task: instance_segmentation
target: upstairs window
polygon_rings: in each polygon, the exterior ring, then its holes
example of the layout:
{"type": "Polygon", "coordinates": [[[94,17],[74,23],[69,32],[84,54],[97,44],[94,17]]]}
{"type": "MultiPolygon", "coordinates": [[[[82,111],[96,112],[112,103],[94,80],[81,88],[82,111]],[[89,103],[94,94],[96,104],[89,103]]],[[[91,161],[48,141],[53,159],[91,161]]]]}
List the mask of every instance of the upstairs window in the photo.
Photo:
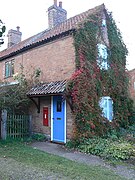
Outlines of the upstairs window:
{"type": "Polygon", "coordinates": [[[106,20],[104,18],[102,21],[102,27],[106,27],[106,20]]]}
{"type": "Polygon", "coordinates": [[[113,101],[109,96],[106,96],[102,97],[99,104],[100,104],[100,108],[102,109],[102,113],[103,117],[107,118],[109,121],[112,121],[113,117],[113,101]]]}
{"type": "Polygon", "coordinates": [[[7,78],[13,76],[14,72],[14,61],[12,60],[5,63],[5,77],[7,78]]]}
{"type": "Polygon", "coordinates": [[[98,50],[98,57],[97,62],[100,68],[106,70],[108,69],[109,65],[107,61],[108,57],[107,48],[106,46],[102,44],[98,44],[97,46],[98,50]]]}
{"type": "Polygon", "coordinates": [[[135,83],[134,81],[133,85],[134,91],[135,89],[135,83]]]}

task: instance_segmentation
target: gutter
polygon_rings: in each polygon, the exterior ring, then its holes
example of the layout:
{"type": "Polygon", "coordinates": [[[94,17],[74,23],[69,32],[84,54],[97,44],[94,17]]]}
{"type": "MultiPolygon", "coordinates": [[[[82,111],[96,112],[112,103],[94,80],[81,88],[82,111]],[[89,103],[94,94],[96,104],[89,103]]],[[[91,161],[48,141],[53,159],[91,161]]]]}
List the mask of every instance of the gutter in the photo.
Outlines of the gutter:
{"type": "Polygon", "coordinates": [[[39,46],[50,42],[62,37],[67,36],[70,34],[74,33],[75,31],[75,29],[71,29],[71,30],[66,31],[59,34],[46,39],[42,40],[26,46],[16,51],[12,52],[11,53],[6,55],[2,57],[0,57],[0,61],[1,61],[14,56],[29,50],[39,46]]]}

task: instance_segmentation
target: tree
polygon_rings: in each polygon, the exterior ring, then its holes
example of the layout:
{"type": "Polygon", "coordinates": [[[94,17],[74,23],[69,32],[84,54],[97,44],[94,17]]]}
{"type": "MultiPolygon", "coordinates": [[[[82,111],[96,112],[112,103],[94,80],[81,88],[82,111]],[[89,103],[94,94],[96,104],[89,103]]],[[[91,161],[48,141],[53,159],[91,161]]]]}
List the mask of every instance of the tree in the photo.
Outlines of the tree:
{"type": "Polygon", "coordinates": [[[39,79],[41,74],[41,70],[39,68],[33,69],[33,73],[29,75],[27,73],[26,76],[23,72],[23,67],[21,64],[21,72],[13,75],[14,79],[15,81],[16,79],[16,84],[12,84],[8,82],[1,82],[0,91],[0,110],[6,109],[7,111],[11,113],[22,114],[22,113],[26,114],[29,112],[30,100],[27,96],[27,92],[35,85],[39,83],[39,79]],[[27,76],[31,77],[28,80],[27,76]]]}
{"type": "Polygon", "coordinates": [[[6,30],[6,28],[1,19],[0,20],[0,45],[4,43],[4,41],[3,36],[6,30]]]}

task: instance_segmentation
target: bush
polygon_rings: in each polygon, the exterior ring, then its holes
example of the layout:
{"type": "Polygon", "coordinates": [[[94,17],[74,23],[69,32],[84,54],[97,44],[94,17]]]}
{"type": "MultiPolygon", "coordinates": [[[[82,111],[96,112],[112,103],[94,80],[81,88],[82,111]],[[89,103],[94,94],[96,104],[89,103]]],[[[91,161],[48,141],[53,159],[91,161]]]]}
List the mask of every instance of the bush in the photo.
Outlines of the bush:
{"type": "Polygon", "coordinates": [[[31,138],[33,139],[31,140],[42,141],[46,141],[47,139],[47,137],[43,134],[36,133],[38,134],[33,134],[31,138]]]}
{"type": "Polygon", "coordinates": [[[132,126],[127,126],[129,127],[125,129],[125,128],[114,129],[110,130],[106,136],[104,137],[107,138],[114,140],[117,140],[121,138],[122,136],[122,138],[127,140],[128,141],[132,143],[135,143],[135,124],[132,124],[132,126]]]}
{"type": "Polygon", "coordinates": [[[135,124],[131,125],[133,126],[129,126],[127,132],[133,136],[135,139],[135,124]]]}
{"type": "Polygon", "coordinates": [[[68,141],[65,146],[66,147],[70,149],[74,149],[77,148],[80,143],[78,140],[73,139],[73,140],[68,141]]]}
{"type": "Polygon", "coordinates": [[[118,142],[113,142],[106,148],[105,153],[106,158],[111,159],[122,160],[126,160],[130,158],[133,154],[134,147],[129,143],[125,141],[126,142],[122,141],[124,142],[116,141],[118,142]]]}
{"type": "Polygon", "coordinates": [[[77,144],[74,144],[74,141],[68,142],[68,146],[69,148],[74,147],[78,150],[85,153],[96,155],[100,156],[107,159],[114,160],[112,159],[119,160],[126,160],[130,158],[131,156],[135,156],[135,147],[130,142],[126,141],[125,140],[121,138],[121,139],[116,138],[115,140],[112,138],[107,138],[95,137],[91,139],[84,139],[77,144]]]}
{"type": "Polygon", "coordinates": [[[78,147],[79,150],[81,150],[81,152],[89,153],[95,155],[102,155],[102,153],[106,150],[104,149],[108,146],[108,142],[109,143],[107,139],[99,138],[95,138],[91,139],[86,140],[88,141],[85,140],[82,145],[81,143],[78,147]]]}

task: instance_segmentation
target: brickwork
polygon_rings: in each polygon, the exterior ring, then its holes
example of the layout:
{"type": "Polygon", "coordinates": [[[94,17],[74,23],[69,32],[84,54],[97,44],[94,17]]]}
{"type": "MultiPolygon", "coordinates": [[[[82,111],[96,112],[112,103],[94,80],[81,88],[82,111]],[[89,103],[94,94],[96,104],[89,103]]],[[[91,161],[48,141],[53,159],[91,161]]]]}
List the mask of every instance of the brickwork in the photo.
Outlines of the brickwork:
{"type": "MultiPolygon", "coordinates": [[[[14,72],[15,74],[20,72],[20,66],[21,64],[24,68],[24,74],[26,74],[28,79],[33,72],[34,69],[40,68],[42,73],[41,74],[41,81],[46,82],[62,80],[70,78],[72,74],[75,70],[75,54],[73,44],[73,37],[69,36],[58,40],[28,51],[24,53],[12,58],[5,61],[1,61],[0,64],[0,74],[1,80],[4,80],[5,62],[9,61],[14,59],[14,72]]],[[[8,81],[13,81],[13,77],[5,79],[8,81]]]]}
{"type": "Polygon", "coordinates": [[[131,70],[129,72],[129,92],[131,97],[135,102],[135,69],[131,70]]]}
{"type": "Polygon", "coordinates": [[[57,6],[57,1],[54,1],[54,5],[52,5],[52,6],[48,8],[48,25],[50,29],[59,24],[63,22],[67,19],[67,11],[62,8],[62,2],[59,2],[59,6],[57,6]]]}
{"type": "MultiPolygon", "coordinates": [[[[20,66],[22,65],[24,68],[24,74],[26,74],[27,78],[30,78],[30,76],[35,68],[40,68],[42,73],[41,74],[41,81],[46,82],[54,81],[63,80],[70,78],[72,74],[75,70],[75,53],[73,45],[73,38],[70,36],[62,38],[47,44],[34,49],[32,49],[24,53],[14,57],[5,61],[1,61],[0,64],[0,76],[2,81],[5,80],[12,82],[14,77],[10,77],[5,79],[4,76],[5,66],[5,62],[12,60],[14,60],[14,70],[15,74],[20,72],[21,71],[20,66]]],[[[33,103],[31,103],[30,114],[32,114],[32,127],[33,131],[37,133],[42,133],[51,136],[51,97],[49,96],[47,97],[42,97],[40,107],[41,105],[41,109],[40,113],[37,113],[37,109],[33,103]],[[43,125],[43,107],[48,107],[49,111],[49,125],[48,127],[44,126],[43,125]]],[[[73,120],[70,108],[67,104],[67,128],[66,126],[67,132],[67,137],[68,139],[72,137],[72,128],[73,120]]]]}
{"type": "MultiPolygon", "coordinates": [[[[62,37],[54,41],[41,45],[37,47],[24,52],[6,60],[0,61],[0,80],[4,81],[6,80],[10,82],[14,81],[13,77],[5,78],[5,63],[8,61],[14,60],[14,73],[20,73],[21,71],[20,67],[23,66],[23,72],[26,76],[26,77],[30,79],[32,74],[35,69],[41,69],[41,74],[40,81],[43,82],[59,81],[69,79],[75,70],[76,69],[75,60],[75,49],[73,45],[74,41],[72,35],[65,36],[67,37],[62,37]]],[[[41,110],[38,114],[36,107],[32,102],[30,109],[30,114],[32,114],[32,127],[33,131],[37,133],[42,133],[51,136],[51,95],[46,97],[41,97],[41,101],[40,106],[41,110]],[[43,126],[43,107],[48,107],[49,111],[49,126],[43,126]]],[[[49,29],[55,26],[66,19],[66,11],[62,7],[61,1],[57,7],[57,0],[54,0],[54,5],[48,9],[49,29]]],[[[68,104],[66,106],[66,131],[67,139],[73,138],[73,128],[74,120],[73,115],[70,108],[68,104]]],[[[103,27],[102,28],[104,41],[109,47],[109,43],[107,33],[107,26],[103,27]]],[[[66,23],[63,30],[58,33],[66,31],[67,25],[66,23]]],[[[69,21],[68,25],[73,21],[76,25],[76,20],[71,19],[73,20],[69,21]]],[[[22,50],[25,46],[25,40],[23,46],[19,46],[22,50]]],[[[84,17],[80,15],[78,18],[78,22],[80,22],[81,17],[84,17]]],[[[57,33],[57,31],[54,31],[54,37],[57,33]]],[[[105,19],[105,16],[103,12],[103,19],[105,19]]],[[[19,49],[15,49],[16,52],[19,49]]],[[[103,43],[102,41],[98,43],[103,43]]],[[[68,30],[72,27],[68,26],[70,27],[68,30]]]]}
{"type": "MultiPolygon", "coordinates": [[[[40,107],[40,113],[37,113],[37,110],[34,104],[32,104],[30,110],[30,114],[32,114],[32,131],[36,133],[41,133],[47,135],[49,138],[51,135],[51,96],[47,96],[49,97],[45,97],[41,98],[40,107]],[[43,126],[43,107],[48,107],[49,115],[49,126],[43,126]]],[[[68,104],[66,104],[67,109],[66,114],[67,119],[66,122],[66,129],[67,139],[70,139],[72,137],[73,123],[73,119],[72,115],[71,110],[68,104]]]]}
{"type": "Polygon", "coordinates": [[[67,139],[71,139],[73,136],[73,129],[74,119],[73,115],[71,111],[71,109],[67,103],[67,107],[66,105],[67,109],[67,112],[66,110],[67,115],[66,113],[67,119],[66,127],[67,131],[67,139]]]}
{"type": "Polygon", "coordinates": [[[20,42],[21,42],[21,38],[22,34],[19,30],[19,28],[21,27],[17,26],[17,30],[14,30],[12,29],[8,31],[8,36],[7,34],[8,38],[8,48],[20,42]]]}
{"type": "Polygon", "coordinates": [[[31,115],[32,113],[32,131],[36,133],[41,133],[45,134],[49,136],[51,135],[51,97],[49,96],[47,97],[41,98],[40,107],[40,113],[37,113],[37,109],[33,103],[31,104],[30,113],[31,115]],[[43,107],[48,107],[49,115],[48,114],[49,118],[48,116],[49,120],[49,126],[43,126],[43,107]]]}

